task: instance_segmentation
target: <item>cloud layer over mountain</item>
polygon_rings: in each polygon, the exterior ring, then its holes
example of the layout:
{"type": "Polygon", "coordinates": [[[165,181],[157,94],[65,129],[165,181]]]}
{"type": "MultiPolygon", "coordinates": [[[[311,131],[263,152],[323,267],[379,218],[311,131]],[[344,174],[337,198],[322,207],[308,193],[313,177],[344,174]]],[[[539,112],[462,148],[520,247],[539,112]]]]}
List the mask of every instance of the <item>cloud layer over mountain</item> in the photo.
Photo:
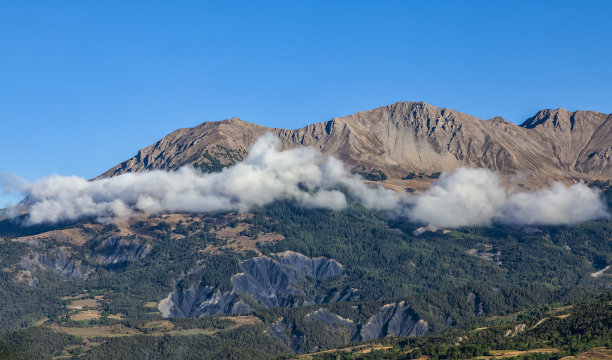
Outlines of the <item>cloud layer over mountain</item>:
{"type": "Polygon", "coordinates": [[[311,148],[300,147],[280,152],[278,139],[269,133],[262,137],[253,145],[246,160],[217,173],[205,174],[194,168],[187,166],[175,171],[158,170],[140,173],[130,173],[93,181],[74,176],[51,176],[29,184],[13,176],[2,176],[2,186],[5,191],[12,188],[28,195],[31,205],[27,222],[31,224],[48,223],[92,217],[104,222],[119,217],[125,217],[137,211],[152,213],[168,211],[246,211],[255,206],[262,206],[277,200],[288,199],[295,200],[306,206],[338,210],[346,206],[347,198],[342,189],[366,207],[379,210],[395,210],[415,222],[444,227],[454,227],[495,223],[516,224],[566,224],[607,217],[606,207],[599,193],[582,184],[567,186],[559,183],[531,193],[513,191],[504,187],[496,173],[485,169],[460,168],[443,174],[428,190],[419,195],[407,196],[379,187],[370,186],[348,171],[340,161],[332,157],[324,161],[321,154],[311,148]]]}
{"type": "Polygon", "coordinates": [[[344,168],[341,162],[333,158],[322,161],[322,155],[311,148],[302,147],[284,151],[278,151],[279,143],[277,138],[269,134],[260,138],[253,146],[246,160],[218,173],[205,174],[194,168],[186,166],[174,172],[158,170],[140,173],[131,173],[100,180],[88,181],[80,177],[54,175],[40,180],[32,184],[24,184],[10,177],[10,182],[4,181],[4,188],[20,183],[18,190],[28,195],[32,203],[27,222],[31,224],[79,219],[85,217],[94,217],[101,221],[108,221],[115,217],[125,217],[136,211],[152,213],[167,211],[215,211],[232,210],[245,211],[255,206],[260,206],[282,199],[294,199],[306,206],[340,209],[346,205],[347,198],[340,188],[344,188],[366,207],[377,209],[391,209],[396,207],[398,199],[392,191],[368,186],[344,168]]]}
{"type": "Polygon", "coordinates": [[[413,221],[442,227],[456,227],[497,223],[519,225],[555,225],[576,223],[594,219],[610,217],[599,192],[581,183],[567,186],[557,181],[550,187],[530,192],[517,192],[504,186],[496,173],[486,169],[460,168],[450,172],[444,173],[429,189],[413,198],[409,207],[403,213],[413,221]]]}

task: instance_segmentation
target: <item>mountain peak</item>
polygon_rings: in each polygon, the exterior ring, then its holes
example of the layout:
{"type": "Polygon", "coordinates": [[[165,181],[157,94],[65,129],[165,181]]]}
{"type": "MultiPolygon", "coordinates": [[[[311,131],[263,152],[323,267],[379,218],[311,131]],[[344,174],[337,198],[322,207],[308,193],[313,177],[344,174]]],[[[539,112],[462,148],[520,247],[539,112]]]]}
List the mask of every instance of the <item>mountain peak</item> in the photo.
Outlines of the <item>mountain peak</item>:
{"type": "Polygon", "coordinates": [[[232,118],[222,120],[221,122],[225,123],[234,124],[241,124],[248,123],[248,122],[241,119],[237,117],[230,117],[232,118]]]}
{"type": "Polygon", "coordinates": [[[582,111],[580,110],[572,112],[564,108],[559,108],[555,109],[544,109],[539,111],[519,125],[528,129],[532,129],[542,125],[548,124],[553,127],[560,127],[563,123],[570,124],[570,130],[573,129],[575,121],[592,123],[597,124],[601,124],[607,116],[607,114],[594,111],[582,111]]]}
{"type": "Polygon", "coordinates": [[[137,155],[104,173],[101,177],[113,176],[121,173],[154,169],[173,169],[189,164],[211,170],[243,160],[256,139],[270,131],[280,138],[282,149],[310,145],[327,156],[332,154],[360,173],[386,174],[387,178],[401,178],[412,172],[430,173],[443,171],[462,166],[483,167],[505,174],[519,171],[549,178],[570,178],[596,176],[612,177],[612,147],[606,134],[612,134],[612,119],[605,122],[607,115],[590,111],[571,112],[562,108],[554,110],[548,109],[540,111],[519,126],[497,116],[487,121],[450,109],[437,107],[421,101],[414,102],[403,101],[296,129],[274,129],[247,122],[235,117],[217,122],[206,122],[193,128],[177,130],[154,144],[139,151],[137,155]],[[597,141],[590,142],[597,130],[597,141]]]}

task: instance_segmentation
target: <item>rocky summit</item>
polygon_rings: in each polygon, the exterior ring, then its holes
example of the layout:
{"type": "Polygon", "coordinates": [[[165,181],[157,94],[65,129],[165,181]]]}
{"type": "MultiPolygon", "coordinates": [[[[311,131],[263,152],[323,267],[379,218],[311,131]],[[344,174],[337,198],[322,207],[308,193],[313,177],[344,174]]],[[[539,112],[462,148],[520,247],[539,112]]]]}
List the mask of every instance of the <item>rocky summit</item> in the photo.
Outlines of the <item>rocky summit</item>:
{"type": "Polygon", "coordinates": [[[206,171],[215,171],[244,159],[255,140],[269,131],[279,137],[283,148],[310,145],[327,156],[332,155],[344,161],[356,172],[363,174],[367,178],[401,178],[411,173],[435,173],[462,166],[489,168],[501,174],[521,174],[538,178],[571,179],[612,179],[612,115],[592,111],[542,110],[518,126],[500,117],[484,120],[450,109],[437,107],[421,102],[399,102],[393,104],[293,130],[265,127],[235,118],[216,122],[206,122],[195,127],[176,130],[154,144],[140,150],[134,157],[123,162],[102,174],[101,178],[132,172],[156,169],[175,169],[188,164],[197,166],[206,171]]]}

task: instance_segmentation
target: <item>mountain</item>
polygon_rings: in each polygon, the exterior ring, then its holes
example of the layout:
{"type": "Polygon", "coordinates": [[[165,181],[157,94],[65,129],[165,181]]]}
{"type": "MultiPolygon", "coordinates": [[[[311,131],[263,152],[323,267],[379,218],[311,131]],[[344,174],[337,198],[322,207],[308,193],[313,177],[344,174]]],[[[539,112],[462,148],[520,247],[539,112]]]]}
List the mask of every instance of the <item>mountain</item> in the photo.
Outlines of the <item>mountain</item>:
{"type": "MultiPolygon", "coordinates": [[[[421,226],[403,217],[365,207],[349,196],[342,210],[304,206],[293,200],[280,200],[243,211],[137,213],[108,224],[94,218],[26,226],[28,200],[19,213],[0,220],[0,359],[104,359],[124,357],[166,359],[262,359],[307,357],[322,358],[406,358],[457,359],[513,353],[530,358],[557,358],[589,351],[586,356],[609,352],[612,276],[612,223],[609,219],[557,226],[514,226],[498,224],[448,229],[421,226]]],[[[487,167],[504,174],[528,172],[537,179],[610,178],[610,114],[543,110],[519,126],[498,118],[485,120],[422,103],[399,103],[294,130],[272,129],[233,118],[177,130],[100,177],[157,169],[176,169],[189,163],[211,173],[244,159],[258,137],[272,131],[286,148],[307,145],[339,158],[368,179],[400,182],[430,182],[438,172],[462,165],[487,167]]],[[[606,180],[589,182],[612,204],[612,185],[606,180]]]]}
{"type": "MultiPolygon", "coordinates": [[[[47,224],[26,227],[8,218],[0,222],[0,356],[5,346],[8,358],[47,359],[53,357],[96,359],[118,358],[128,350],[143,355],[136,358],[247,358],[260,359],[333,349],[361,341],[438,336],[485,327],[500,316],[525,323],[516,313],[537,306],[559,306],[611,291],[612,281],[610,262],[612,258],[612,221],[602,221],[566,226],[545,226],[527,229],[497,226],[431,231],[415,236],[416,225],[352,203],[342,211],[303,207],[291,201],[281,201],[246,212],[140,214],[117,224],[103,225],[87,219],[75,223],[47,224]],[[12,356],[11,351],[28,353],[22,356],[12,356]]],[[[586,342],[582,350],[606,344],[586,342]]],[[[604,339],[608,331],[592,330],[594,334],[604,339]]]]}
{"type": "Polygon", "coordinates": [[[450,109],[440,108],[421,102],[400,102],[293,130],[265,127],[234,118],[217,122],[207,122],[192,128],[176,130],[154,144],[141,150],[133,157],[105,172],[99,177],[108,177],[124,173],[155,169],[174,169],[187,164],[196,165],[210,172],[242,160],[255,140],[269,131],[280,137],[283,149],[302,145],[314,147],[326,155],[333,155],[351,166],[354,171],[367,175],[384,173],[386,177],[398,179],[412,173],[434,173],[462,166],[489,168],[502,174],[522,173],[541,178],[567,179],[574,178],[612,178],[612,116],[592,111],[542,110],[518,126],[499,117],[484,120],[450,109]]]}

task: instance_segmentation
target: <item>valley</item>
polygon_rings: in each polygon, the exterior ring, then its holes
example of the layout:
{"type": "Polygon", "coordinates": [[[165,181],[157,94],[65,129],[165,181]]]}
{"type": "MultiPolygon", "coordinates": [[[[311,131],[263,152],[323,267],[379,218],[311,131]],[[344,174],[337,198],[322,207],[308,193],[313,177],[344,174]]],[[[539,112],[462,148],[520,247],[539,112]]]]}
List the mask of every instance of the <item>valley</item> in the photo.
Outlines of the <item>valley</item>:
{"type": "MultiPolygon", "coordinates": [[[[137,217],[121,224],[103,226],[91,221],[43,227],[38,234],[18,235],[8,220],[2,223],[4,255],[0,274],[10,287],[2,289],[0,300],[7,305],[19,295],[24,300],[2,309],[3,326],[15,334],[42,330],[48,337],[69,336],[65,346],[56,348],[57,356],[67,356],[66,345],[78,358],[95,358],[97,350],[105,353],[126,346],[147,346],[190,337],[191,341],[220,342],[242,356],[248,356],[227,337],[245,332],[251,340],[249,348],[256,354],[306,353],[362,341],[430,336],[468,327],[490,328],[487,318],[496,323],[516,320],[515,310],[555,303],[572,304],[606,291],[612,279],[605,269],[612,256],[612,223],[605,221],[570,226],[538,227],[536,231],[509,227],[465,228],[412,234],[418,226],[354,204],[342,211],[306,209],[292,202],[281,202],[243,214],[230,213],[174,214],[137,217]],[[49,261],[35,261],[42,256],[49,261]]],[[[215,346],[210,351],[199,355],[213,359],[215,346]]],[[[561,311],[553,318],[563,320],[566,312],[561,311]]]]}

